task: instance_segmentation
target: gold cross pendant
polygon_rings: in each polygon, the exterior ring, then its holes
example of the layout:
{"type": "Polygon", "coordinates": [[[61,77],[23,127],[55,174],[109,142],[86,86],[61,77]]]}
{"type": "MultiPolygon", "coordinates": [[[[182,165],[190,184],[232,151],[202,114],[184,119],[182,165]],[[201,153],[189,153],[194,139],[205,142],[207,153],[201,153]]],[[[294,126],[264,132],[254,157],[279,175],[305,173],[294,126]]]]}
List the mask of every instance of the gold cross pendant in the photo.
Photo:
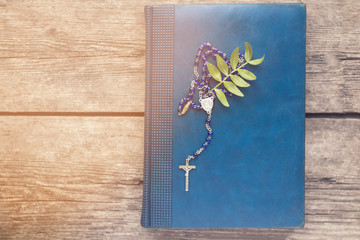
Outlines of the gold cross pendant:
{"type": "Polygon", "coordinates": [[[189,173],[192,169],[196,169],[196,166],[192,165],[189,165],[189,161],[186,161],[186,165],[179,165],[179,169],[183,169],[185,172],[185,191],[188,191],[189,185],[189,173]]]}

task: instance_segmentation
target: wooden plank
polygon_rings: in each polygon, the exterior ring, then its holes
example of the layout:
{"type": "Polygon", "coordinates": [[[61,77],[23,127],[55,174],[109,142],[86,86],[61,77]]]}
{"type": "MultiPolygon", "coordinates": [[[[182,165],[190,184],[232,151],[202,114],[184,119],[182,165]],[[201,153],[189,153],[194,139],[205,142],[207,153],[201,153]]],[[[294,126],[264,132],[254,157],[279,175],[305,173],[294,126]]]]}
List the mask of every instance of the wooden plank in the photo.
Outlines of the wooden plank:
{"type": "Polygon", "coordinates": [[[80,112],[134,112],[143,111],[144,107],[145,70],[145,26],[143,10],[144,2],[138,5],[136,1],[109,1],[105,3],[101,1],[54,1],[48,4],[40,0],[29,1],[8,1],[0,6],[1,17],[0,22],[0,111],[15,111],[80,112]]]}
{"type": "Polygon", "coordinates": [[[268,239],[297,239],[301,240],[324,239],[341,239],[354,240],[360,238],[360,168],[359,164],[360,148],[360,119],[306,119],[306,220],[304,229],[211,229],[189,230],[163,230],[143,229],[140,225],[143,173],[143,138],[144,122],[142,117],[38,117],[2,116],[0,123],[0,239],[268,239]]]}
{"type": "MultiPolygon", "coordinates": [[[[169,1],[159,0],[155,2],[146,0],[134,1],[127,0],[117,1],[56,1],[46,4],[40,0],[30,0],[26,1],[2,1],[0,8],[1,17],[0,24],[0,112],[144,112],[145,64],[145,29],[143,7],[148,4],[165,4],[169,1]]],[[[308,15],[307,34],[307,85],[306,108],[307,112],[360,112],[360,82],[358,82],[360,65],[360,45],[357,41],[360,37],[360,2],[349,0],[344,1],[330,0],[323,1],[305,0],[308,15]]],[[[214,0],[200,1],[185,0],[180,3],[219,3],[214,0]]],[[[287,2],[300,2],[284,0],[279,1],[261,0],[256,3],[287,2]]],[[[221,3],[240,3],[245,1],[228,1],[221,3]]]]}
{"type": "Polygon", "coordinates": [[[341,113],[352,112],[360,112],[360,83],[358,79],[360,75],[360,44],[355,40],[360,38],[360,15],[358,14],[360,10],[360,1],[354,1],[350,0],[344,1],[331,0],[325,1],[304,1],[307,5],[307,45],[306,88],[306,112],[337,112],[341,113]]]}

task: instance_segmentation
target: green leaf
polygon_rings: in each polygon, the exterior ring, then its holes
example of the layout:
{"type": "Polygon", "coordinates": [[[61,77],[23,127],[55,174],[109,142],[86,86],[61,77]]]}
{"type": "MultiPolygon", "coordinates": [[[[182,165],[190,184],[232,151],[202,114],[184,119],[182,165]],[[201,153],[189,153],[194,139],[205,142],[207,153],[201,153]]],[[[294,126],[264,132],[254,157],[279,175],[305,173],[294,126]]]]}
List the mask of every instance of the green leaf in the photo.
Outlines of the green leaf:
{"type": "Polygon", "coordinates": [[[248,83],[238,76],[234,75],[230,75],[231,80],[238,86],[241,87],[248,87],[251,85],[248,83]]]}
{"type": "Polygon", "coordinates": [[[215,88],[214,89],[219,100],[225,107],[229,107],[229,104],[224,93],[220,90],[215,88]]]}
{"type": "Polygon", "coordinates": [[[239,69],[238,72],[240,75],[242,77],[247,80],[255,80],[256,78],[256,76],[251,72],[247,70],[243,69],[239,69]]]}
{"type": "Polygon", "coordinates": [[[232,53],[231,55],[230,62],[232,69],[236,69],[237,66],[239,61],[239,48],[236,48],[232,53]]]}
{"type": "Polygon", "coordinates": [[[264,53],[264,56],[262,58],[254,60],[249,61],[249,64],[254,65],[258,65],[262,63],[264,59],[265,55],[264,53]]]}
{"type": "Polygon", "coordinates": [[[235,84],[229,81],[224,81],[224,83],[223,83],[227,90],[228,90],[232,93],[238,96],[244,97],[242,96],[244,96],[242,92],[237,88],[235,84]]]}
{"type": "Polygon", "coordinates": [[[212,64],[208,62],[206,64],[210,74],[215,80],[221,82],[221,74],[219,70],[212,64]]]}
{"type": "Polygon", "coordinates": [[[251,60],[252,56],[252,49],[250,44],[246,42],[245,43],[245,55],[244,57],[247,62],[249,62],[251,60]]]}
{"type": "Polygon", "coordinates": [[[217,53],[216,56],[217,65],[220,70],[224,75],[228,75],[228,66],[226,62],[224,61],[222,57],[220,57],[217,53]]]}

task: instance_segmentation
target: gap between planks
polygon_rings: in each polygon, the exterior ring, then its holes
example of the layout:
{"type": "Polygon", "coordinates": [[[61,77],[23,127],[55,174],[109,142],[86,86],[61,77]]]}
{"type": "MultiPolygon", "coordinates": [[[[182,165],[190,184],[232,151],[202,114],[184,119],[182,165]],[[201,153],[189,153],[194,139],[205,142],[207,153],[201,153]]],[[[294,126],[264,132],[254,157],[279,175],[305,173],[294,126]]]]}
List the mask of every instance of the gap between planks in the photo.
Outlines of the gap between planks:
{"type": "MultiPolygon", "coordinates": [[[[45,117],[54,116],[61,116],[65,117],[67,116],[72,117],[76,116],[81,117],[143,117],[145,116],[144,112],[0,112],[0,117],[3,116],[47,116],[45,117]]],[[[335,112],[331,112],[327,113],[306,113],[305,116],[307,118],[319,118],[340,119],[360,119],[360,113],[356,112],[347,112],[343,113],[335,112]]]]}
{"type": "Polygon", "coordinates": [[[0,112],[0,117],[3,116],[45,116],[47,117],[52,116],[59,117],[57,116],[66,117],[96,117],[144,117],[144,112],[0,112]]]}

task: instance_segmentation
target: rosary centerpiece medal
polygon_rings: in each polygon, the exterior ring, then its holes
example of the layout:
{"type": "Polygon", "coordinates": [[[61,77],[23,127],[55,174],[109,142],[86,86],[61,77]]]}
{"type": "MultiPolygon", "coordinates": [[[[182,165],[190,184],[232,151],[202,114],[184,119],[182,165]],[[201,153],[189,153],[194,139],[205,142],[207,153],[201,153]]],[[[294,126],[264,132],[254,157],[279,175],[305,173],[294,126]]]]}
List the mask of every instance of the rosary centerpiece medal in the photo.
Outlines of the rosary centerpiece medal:
{"type": "Polygon", "coordinates": [[[203,109],[208,115],[205,124],[208,134],[207,138],[200,148],[186,158],[185,165],[179,165],[179,169],[185,171],[185,191],[189,191],[189,174],[191,170],[196,169],[196,165],[191,165],[189,161],[196,159],[206,149],[210,142],[213,134],[212,128],[210,126],[212,114],[212,110],[214,103],[214,99],[217,98],[226,107],[230,107],[226,96],[236,95],[242,97],[244,96],[238,87],[245,88],[251,85],[246,81],[252,81],[256,79],[256,76],[251,72],[245,69],[247,64],[254,65],[260,65],[264,59],[265,55],[261,58],[252,60],[252,49],[249,43],[245,42],[245,53],[243,54],[239,53],[239,48],[236,48],[231,55],[230,60],[227,59],[226,54],[213,46],[209,43],[203,43],[199,48],[195,58],[194,69],[195,78],[191,83],[187,97],[181,99],[178,109],[178,115],[184,115],[191,108],[197,110],[203,109]],[[200,105],[195,103],[193,99],[195,88],[197,88],[199,95],[199,99],[200,105]],[[212,88],[210,86],[211,79],[218,83],[212,88]],[[200,77],[198,70],[201,62],[202,64],[202,73],[200,77]],[[217,67],[208,61],[215,60],[217,67]]]}
{"type": "Polygon", "coordinates": [[[201,108],[205,110],[208,113],[210,113],[212,109],[213,105],[213,99],[215,98],[211,97],[207,97],[209,98],[201,99],[199,100],[201,104],[201,108]]]}

